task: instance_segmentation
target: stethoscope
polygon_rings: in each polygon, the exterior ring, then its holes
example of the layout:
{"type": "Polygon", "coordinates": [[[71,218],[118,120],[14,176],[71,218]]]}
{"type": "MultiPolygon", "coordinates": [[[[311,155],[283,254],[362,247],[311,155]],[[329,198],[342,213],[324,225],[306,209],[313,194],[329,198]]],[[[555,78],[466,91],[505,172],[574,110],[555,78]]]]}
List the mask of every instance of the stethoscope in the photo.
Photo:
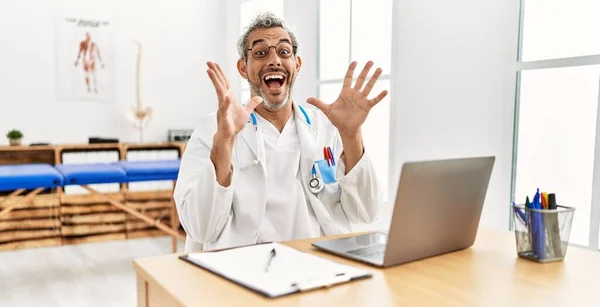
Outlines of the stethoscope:
{"type": "MultiPolygon", "coordinates": [[[[324,187],[323,180],[317,176],[316,168],[315,168],[314,163],[311,170],[311,178],[309,182],[309,188],[311,192],[315,194],[320,192],[324,187]]],[[[261,155],[260,151],[260,147],[258,143],[258,137],[257,140],[257,154],[255,159],[248,164],[239,166],[240,170],[244,170],[253,167],[259,163],[258,157],[261,155]]],[[[250,120],[247,122],[251,122],[254,127],[255,133],[258,133],[258,123],[254,112],[250,114],[250,120]]],[[[307,113],[303,107],[298,105],[299,109],[303,114],[308,124],[311,125],[311,121],[307,113]]],[[[235,146],[237,161],[240,161],[237,146],[235,146]]]]}

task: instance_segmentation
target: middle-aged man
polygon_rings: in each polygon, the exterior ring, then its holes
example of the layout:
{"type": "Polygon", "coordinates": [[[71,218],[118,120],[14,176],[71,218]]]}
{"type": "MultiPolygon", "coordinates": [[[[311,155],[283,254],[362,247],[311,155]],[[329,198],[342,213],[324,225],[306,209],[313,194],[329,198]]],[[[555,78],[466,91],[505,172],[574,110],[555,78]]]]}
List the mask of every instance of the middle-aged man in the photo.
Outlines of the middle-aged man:
{"type": "Polygon", "coordinates": [[[367,76],[373,64],[369,60],[352,86],[356,62],[350,63],[339,97],[329,105],[316,98],[308,98],[307,103],[317,108],[302,108],[294,98],[293,86],[302,65],[302,60],[297,51],[298,41],[295,35],[281,19],[271,13],[257,15],[237,44],[240,57],[236,65],[241,76],[248,80],[251,90],[251,98],[244,106],[238,102],[229,81],[218,64],[209,62],[207,72],[218,95],[218,112],[200,117],[200,123],[193,133],[184,152],[174,196],[180,220],[187,233],[185,252],[224,248],[270,241],[279,241],[345,233],[352,231],[352,223],[370,223],[379,216],[382,193],[374,168],[363,145],[361,127],[371,109],[387,95],[386,90],[370,100],[369,95],[381,73],[380,67],[366,83],[367,76]]]}

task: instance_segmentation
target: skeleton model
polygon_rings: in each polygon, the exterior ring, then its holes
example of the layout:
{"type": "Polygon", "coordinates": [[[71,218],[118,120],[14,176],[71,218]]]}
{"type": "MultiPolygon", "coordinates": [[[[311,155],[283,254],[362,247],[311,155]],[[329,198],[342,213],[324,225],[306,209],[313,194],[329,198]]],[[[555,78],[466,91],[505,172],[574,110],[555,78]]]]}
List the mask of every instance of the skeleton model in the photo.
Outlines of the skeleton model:
{"type": "Polygon", "coordinates": [[[139,142],[142,143],[143,141],[143,131],[147,126],[152,116],[152,109],[148,107],[143,108],[141,104],[140,85],[140,70],[141,62],[142,46],[140,42],[134,41],[138,48],[137,62],[136,75],[136,105],[131,107],[128,113],[129,120],[133,122],[134,127],[138,130],[139,134],[139,142]]]}

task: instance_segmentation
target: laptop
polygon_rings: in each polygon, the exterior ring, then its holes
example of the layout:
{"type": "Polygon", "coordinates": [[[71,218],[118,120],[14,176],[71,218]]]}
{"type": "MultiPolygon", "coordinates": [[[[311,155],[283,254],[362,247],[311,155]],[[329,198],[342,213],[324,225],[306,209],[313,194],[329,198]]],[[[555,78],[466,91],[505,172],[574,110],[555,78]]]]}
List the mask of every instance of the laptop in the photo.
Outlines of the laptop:
{"type": "Polygon", "coordinates": [[[388,267],[464,249],[473,245],[476,237],[483,205],[495,160],[494,155],[485,157],[478,157],[412,162],[405,163],[402,168],[390,226],[388,233],[378,232],[342,238],[322,240],[311,243],[315,247],[324,251],[379,267],[388,267]]]}

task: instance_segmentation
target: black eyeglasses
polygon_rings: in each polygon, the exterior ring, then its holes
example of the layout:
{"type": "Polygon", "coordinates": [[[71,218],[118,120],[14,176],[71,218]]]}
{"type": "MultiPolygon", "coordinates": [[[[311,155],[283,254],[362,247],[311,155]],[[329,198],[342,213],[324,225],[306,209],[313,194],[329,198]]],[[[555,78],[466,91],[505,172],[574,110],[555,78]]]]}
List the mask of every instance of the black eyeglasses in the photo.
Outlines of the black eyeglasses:
{"type": "Polygon", "coordinates": [[[259,43],[255,44],[252,48],[246,50],[251,52],[253,57],[257,60],[262,60],[266,58],[270,55],[270,49],[275,47],[276,53],[279,57],[283,59],[287,59],[296,53],[297,48],[298,47],[286,42],[281,42],[274,46],[269,46],[263,43],[259,43]]]}

